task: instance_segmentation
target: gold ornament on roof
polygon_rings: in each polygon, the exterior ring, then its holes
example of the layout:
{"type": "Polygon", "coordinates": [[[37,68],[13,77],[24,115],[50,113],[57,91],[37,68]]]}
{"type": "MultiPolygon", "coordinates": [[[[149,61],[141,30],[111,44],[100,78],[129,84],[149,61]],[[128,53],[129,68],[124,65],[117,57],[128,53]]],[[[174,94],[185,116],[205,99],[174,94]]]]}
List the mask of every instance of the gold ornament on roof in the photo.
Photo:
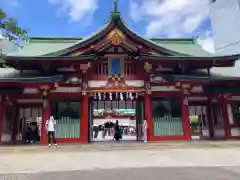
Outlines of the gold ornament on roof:
{"type": "Polygon", "coordinates": [[[83,54],[81,53],[85,53],[82,51],[79,51],[72,53],[72,56],[77,56],[83,54]]]}
{"type": "Polygon", "coordinates": [[[115,29],[109,33],[108,37],[107,37],[110,42],[114,45],[116,45],[116,46],[121,44],[122,43],[124,39],[124,35],[123,34],[120,30],[116,29],[115,29]]]}

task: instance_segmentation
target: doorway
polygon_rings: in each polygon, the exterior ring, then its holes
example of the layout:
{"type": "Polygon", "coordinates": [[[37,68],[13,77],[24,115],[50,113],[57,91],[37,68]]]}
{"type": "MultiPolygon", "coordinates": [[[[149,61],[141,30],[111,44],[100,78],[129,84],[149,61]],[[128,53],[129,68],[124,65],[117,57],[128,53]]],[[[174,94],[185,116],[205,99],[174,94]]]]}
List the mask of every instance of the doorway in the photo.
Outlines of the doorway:
{"type": "Polygon", "coordinates": [[[142,140],[142,124],[144,117],[144,109],[143,98],[135,92],[105,92],[101,93],[95,93],[93,97],[89,101],[89,142],[100,142],[113,141],[115,132],[116,121],[118,121],[121,132],[121,136],[122,136],[121,140],[126,141],[131,141],[142,140]]]}

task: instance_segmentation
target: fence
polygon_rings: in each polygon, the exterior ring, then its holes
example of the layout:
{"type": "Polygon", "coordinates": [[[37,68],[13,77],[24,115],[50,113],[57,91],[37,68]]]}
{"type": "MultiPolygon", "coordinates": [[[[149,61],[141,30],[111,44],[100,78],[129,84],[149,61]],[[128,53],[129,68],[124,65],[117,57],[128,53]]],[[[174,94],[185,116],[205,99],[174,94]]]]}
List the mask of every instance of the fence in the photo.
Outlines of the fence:
{"type": "Polygon", "coordinates": [[[183,136],[184,134],[181,117],[164,116],[162,117],[157,116],[153,116],[154,128],[154,136],[183,136]]]}
{"type": "Polygon", "coordinates": [[[56,138],[79,138],[80,136],[80,119],[75,119],[64,118],[60,119],[57,119],[56,122],[56,127],[55,134],[56,138]]]}

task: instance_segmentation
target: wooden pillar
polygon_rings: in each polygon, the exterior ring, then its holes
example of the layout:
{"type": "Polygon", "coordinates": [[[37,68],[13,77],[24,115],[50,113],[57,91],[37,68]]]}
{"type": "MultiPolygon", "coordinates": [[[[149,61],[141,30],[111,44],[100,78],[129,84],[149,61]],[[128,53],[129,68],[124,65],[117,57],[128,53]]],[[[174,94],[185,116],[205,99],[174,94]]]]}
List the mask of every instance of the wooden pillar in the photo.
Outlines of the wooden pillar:
{"type": "Polygon", "coordinates": [[[190,126],[189,113],[188,100],[188,96],[184,94],[182,98],[182,105],[181,109],[182,115],[182,123],[184,132],[184,136],[186,139],[187,140],[191,140],[191,131],[190,126]]]}
{"type": "Polygon", "coordinates": [[[207,114],[207,121],[209,133],[209,138],[212,138],[210,139],[214,138],[214,134],[213,121],[211,111],[211,104],[210,103],[212,102],[208,102],[208,105],[206,106],[207,114]]]}
{"type": "Polygon", "coordinates": [[[80,138],[82,142],[88,142],[88,129],[89,131],[88,127],[89,111],[89,101],[88,96],[89,95],[85,94],[82,96],[81,113],[81,126],[80,124],[81,128],[80,126],[81,131],[80,134],[81,132],[80,138]]]}
{"type": "Polygon", "coordinates": [[[44,99],[42,110],[42,117],[41,132],[41,144],[43,145],[47,144],[47,137],[46,122],[49,118],[51,115],[51,111],[50,104],[48,99],[44,99]]]}
{"type": "Polygon", "coordinates": [[[231,136],[231,127],[229,121],[229,117],[227,108],[227,104],[226,100],[222,99],[223,100],[220,100],[221,105],[221,109],[222,119],[224,123],[225,131],[225,138],[230,138],[231,136]]]}
{"type": "Polygon", "coordinates": [[[150,94],[146,92],[144,97],[145,111],[145,117],[147,121],[148,125],[147,138],[148,141],[151,141],[154,134],[152,133],[154,133],[153,130],[154,127],[153,126],[152,111],[151,100],[151,96],[150,94]]]}
{"type": "Polygon", "coordinates": [[[2,139],[4,131],[4,106],[1,102],[0,105],[0,144],[2,144],[2,139]]]}

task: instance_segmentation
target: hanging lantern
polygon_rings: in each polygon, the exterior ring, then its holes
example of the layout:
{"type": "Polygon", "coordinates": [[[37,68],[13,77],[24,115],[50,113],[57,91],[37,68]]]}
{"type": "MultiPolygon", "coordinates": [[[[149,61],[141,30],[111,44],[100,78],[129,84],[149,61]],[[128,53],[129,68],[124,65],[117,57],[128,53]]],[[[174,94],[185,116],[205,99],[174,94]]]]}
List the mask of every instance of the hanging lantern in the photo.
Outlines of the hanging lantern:
{"type": "Polygon", "coordinates": [[[136,100],[138,97],[138,93],[136,91],[135,98],[136,100]]]}
{"type": "Polygon", "coordinates": [[[98,96],[98,100],[101,100],[101,93],[99,91],[98,96]]]}
{"type": "Polygon", "coordinates": [[[120,93],[120,100],[123,100],[123,95],[124,94],[120,93]]]}
{"type": "Polygon", "coordinates": [[[112,93],[110,91],[109,96],[109,98],[112,102],[112,93]]]}
{"type": "Polygon", "coordinates": [[[94,93],[94,99],[97,99],[97,95],[98,94],[94,93]]]}
{"type": "Polygon", "coordinates": [[[118,99],[118,92],[116,92],[116,99],[118,99]]]}
{"type": "Polygon", "coordinates": [[[131,92],[130,91],[129,96],[130,100],[133,100],[133,96],[131,92]]]}
{"type": "Polygon", "coordinates": [[[106,98],[106,93],[104,91],[103,96],[104,101],[106,98]]]}

